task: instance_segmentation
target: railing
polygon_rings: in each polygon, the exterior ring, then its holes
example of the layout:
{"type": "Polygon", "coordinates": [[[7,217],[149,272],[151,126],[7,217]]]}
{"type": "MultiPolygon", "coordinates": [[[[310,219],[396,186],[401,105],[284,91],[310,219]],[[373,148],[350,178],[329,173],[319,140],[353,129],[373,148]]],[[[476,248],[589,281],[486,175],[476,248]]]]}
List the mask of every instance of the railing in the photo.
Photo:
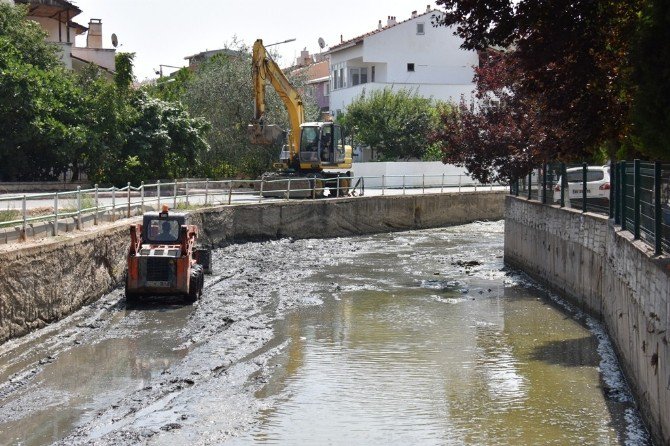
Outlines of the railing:
{"type": "MultiPolygon", "coordinates": [[[[456,192],[501,189],[507,186],[500,184],[481,184],[464,175],[440,175],[385,175],[379,176],[322,178],[313,176],[255,180],[231,179],[226,180],[190,179],[179,181],[158,181],[146,185],[143,181],[137,188],[129,183],[123,188],[116,187],[83,189],[79,187],[74,191],[0,196],[0,232],[6,227],[18,235],[14,241],[24,240],[40,231],[42,236],[58,236],[60,232],[82,229],[86,225],[95,225],[141,214],[150,210],[159,210],[164,203],[174,209],[187,209],[201,206],[250,204],[298,198],[305,199],[316,199],[324,197],[336,197],[372,195],[395,195],[456,192]],[[365,189],[366,182],[381,184],[379,187],[365,189]]],[[[5,240],[0,239],[0,243],[10,242],[5,229],[5,240]]]]}
{"type": "Polygon", "coordinates": [[[576,208],[584,212],[594,212],[608,215],[618,225],[623,229],[631,232],[635,238],[643,241],[654,249],[655,255],[670,254],[670,164],[636,161],[632,162],[622,161],[612,166],[604,166],[605,176],[602,181],[592,181],[588,174],[599,167],[586,165],[570,166],[563,164],[547,164],[525,177],[512,182],[510,190],[511,194],[539,201],[543,203],[576,208]],[[569,170],[573,177],[575,173],[581,174],[581,181],[567,184],[569,170]],[[575,199],[570,186],[576,186],[581,195],[575,199]],[[599,194],[594,194],[596,185],[601,189],[599,194]]]}

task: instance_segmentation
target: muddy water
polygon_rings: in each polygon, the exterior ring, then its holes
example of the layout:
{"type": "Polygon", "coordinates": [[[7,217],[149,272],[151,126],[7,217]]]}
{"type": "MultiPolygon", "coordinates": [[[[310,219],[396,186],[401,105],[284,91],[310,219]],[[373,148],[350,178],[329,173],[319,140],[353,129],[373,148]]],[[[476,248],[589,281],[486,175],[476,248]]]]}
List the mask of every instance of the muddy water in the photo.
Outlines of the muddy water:
{"type": "Polygon", "coordinates": [[[120,289],[67,319],[24,338],[0,346],[0,444],[28,445],[59,444],[127,445],[236,444],[375,444],[484,445],[650,444],[602,330],[592,319],[563,306],[515,272],[503,270],[503,222],[494,222],[431,230],[326,240],[288,240],[227,246],[214,253],[214,275],[207,278],[204,296],[194,307],[163,300],[128,309],[120,289]]]}
{"type": "Polygon", "coordinates": [[[501,273],[501,224],[485,224],[438,230],[376,236],[373,243],[350,255],[356,261],[334,262],[307,279],[321,284],[324,304],[291,313],[275,326],[279,336],[289,342],[285,352],[272,361],[278,371],[256,396],[277,401],[262,413],[257,427],[230,444],[466,444],[470,445],[571,444],[614,445],[628,440],[635,444],[645,444],[644,434],[633,441],[635,427],[627,425],[624,414],[627,405],[606,398],[599,369],[598,339],[574,316],[555,305],[539,290],[515,284],[516,279],[501,273]]]}

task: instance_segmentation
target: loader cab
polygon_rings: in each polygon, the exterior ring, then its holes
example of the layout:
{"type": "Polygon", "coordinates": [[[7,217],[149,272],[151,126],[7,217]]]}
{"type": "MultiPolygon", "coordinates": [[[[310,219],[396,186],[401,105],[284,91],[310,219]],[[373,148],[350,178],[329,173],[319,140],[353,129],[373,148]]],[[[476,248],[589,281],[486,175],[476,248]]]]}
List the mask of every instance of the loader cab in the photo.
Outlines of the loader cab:
{"type": "Polygon", "coordinates": [[[315,122],[311,123],[306,123],[301,125],[300,149],[300,159],[301,167],[308,167],[316,168],[322,165],[336,165],[345,162],[345,149],[341,127],[331,122],[315,122]]]}
{"type": "Polygon", "coordinates": [[[175,213],[164,211],[166,212],[149,212],[144,214],[143,219],[143,231],[142,238],[144,243],[153,244],[180,244],[182,235],[181,226],[186,224],[186,215],[182,213],[175,213]]]}

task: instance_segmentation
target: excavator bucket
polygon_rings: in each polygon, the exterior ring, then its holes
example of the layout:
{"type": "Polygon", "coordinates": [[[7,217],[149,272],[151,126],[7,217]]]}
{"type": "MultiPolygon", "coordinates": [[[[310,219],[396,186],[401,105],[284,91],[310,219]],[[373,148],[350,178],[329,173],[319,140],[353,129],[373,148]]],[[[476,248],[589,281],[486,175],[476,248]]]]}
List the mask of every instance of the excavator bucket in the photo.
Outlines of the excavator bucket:
{"type": "Polygon", "coordinates": [[[250,124],[247,131],[252,144],[269,145],[274,144],[279,138],[283,136],[284,132],[278,125],[270,125],[250,124]]]}

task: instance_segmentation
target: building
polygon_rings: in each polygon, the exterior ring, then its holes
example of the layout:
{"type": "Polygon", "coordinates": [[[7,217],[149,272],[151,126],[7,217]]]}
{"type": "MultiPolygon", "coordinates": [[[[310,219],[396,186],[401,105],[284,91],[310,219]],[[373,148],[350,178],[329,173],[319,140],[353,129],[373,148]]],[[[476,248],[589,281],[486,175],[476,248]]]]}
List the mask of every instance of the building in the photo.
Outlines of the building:
{"type": "Polygon", "coordinates": [[[294,73],[300,76],[304,76],[307,84],[311,91],[310,92],[315,99],[321,112],[327,112],[330,110],[329,105],[330,81],[329,74],[329,60],[321,54],[311,56],[307,50],[302,50],[300,56],[297,60],[295,66],[286,69],[285,71],[294,73]]]}
{"type": "Polygon", "coordinates": [[[428,6],[422,15],[413,10],[409,19],[399,22],[392,16],[387,17],[386,26],[380,20],[375,30],[348,40],[341,39],[341,43],[330,47],[326,54],[330,56],[330,110],[337,116],[356,98],[366,91],[388,87],[395,89],[412,89],[422,96],[457,103],[463,100],[474,106],[474,69],[479,63],[478,52],[461,49],[462,40],[453,34],[453,28],[432,26],[432,19],[443,13],[428,6]]]}
{"type": "Polygon", "coordinates": [[[71,69],[78,70],[92,63],[111,75],[115,69],[115,49],[109,49],[103,48],[102,35],[102,21],[98,19],[91,19],[88,27],[81,25],[72,19],[82,12],[77,6],[65,0],[16,0],[12,3],[28,5],[28,19],[37,22],[47,34],[46,40],[55,44],[59,47],[62,60],[65,66],[71,69]],[[79,47],[75,45],[75,37],[88,32],[86,47],[79,47]]]}

